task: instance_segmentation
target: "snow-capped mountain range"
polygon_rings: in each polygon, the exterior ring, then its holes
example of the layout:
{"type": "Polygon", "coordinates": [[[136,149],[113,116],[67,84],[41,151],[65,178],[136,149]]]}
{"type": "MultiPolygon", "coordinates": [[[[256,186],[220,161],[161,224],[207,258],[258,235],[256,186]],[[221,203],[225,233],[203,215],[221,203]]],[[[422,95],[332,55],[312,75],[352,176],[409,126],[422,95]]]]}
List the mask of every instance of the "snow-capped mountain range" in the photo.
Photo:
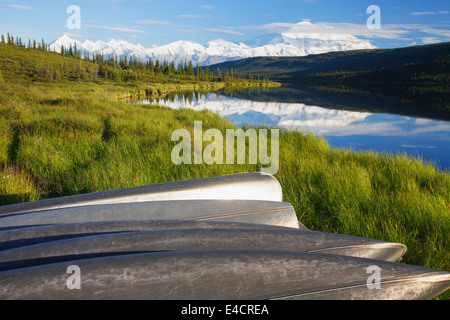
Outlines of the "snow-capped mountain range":
{"type": "Polygon", "coordinates": [[[376,48],[367,40],[362,40],[350,35],[317,34],[313,35],[303,34],[294,28],[282,33],[265,35],[252,41],[236,43],[220,39],[212,40],[203,45],[190,41],[178,41],[165,45],[147,48],[139,44],[131,44],[126,41],[113,39],[107,42],[86,40],[83,42],[73,39],[65,34],[50,44],[50,49],[59,52],[62,46],[68,48],[76,44],[77,48],[83,55],[86,51],[91,55],[96,52],[102,53],[106,56],[113,54],[119,57],[124,56],[129,57],[133,56],[144,61],[150,59],[164,61],[173,61],[177,63],[192,60],[194,64],[197,63],[201,66],[211,65],[217,63],[252,57],[267,56],[304,56],[312,54],[317,54],[335,51],[341,51],[376,48]]]}

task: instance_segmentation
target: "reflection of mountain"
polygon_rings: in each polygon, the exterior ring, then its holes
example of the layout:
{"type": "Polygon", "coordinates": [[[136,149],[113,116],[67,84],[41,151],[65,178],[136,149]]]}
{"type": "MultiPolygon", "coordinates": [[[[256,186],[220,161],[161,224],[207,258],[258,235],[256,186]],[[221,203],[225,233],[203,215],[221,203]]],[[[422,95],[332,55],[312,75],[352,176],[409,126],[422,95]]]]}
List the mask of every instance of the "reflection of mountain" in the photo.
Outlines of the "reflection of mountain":
{"type": "MultiPolygon", "coordinates": [[[[324,95],[333,95],[337,97],[352,94],[363,101],[364,95],[369,97],[365,100],[374,105],[369,99],[375,100],[379,97],[390,97],[394,103],[389,108],[385,107],[381,112],[401,114],[405,115],[411,111],[416,116],[450,120],[450,42],[423,46],[417,46],[393,49],[359,50],[329,53],[299,57],[258,57],[223,63],[211,66],[212,69],[219,68],[226,71],[232,68],[236,71],[266,76],[270,79],[305,87],[313,87],[321,91],[314,99],[318,100],[324,95]],[[409,105],[403,104],[406,100],[409,105]]],[[[307,104],[322,105],[322,104],[308,101],[307,104]]]]}
{"type": "Polygon", "coordinates": [[[266,125],[283,127],[288,128],[305,128],[317,133],[336,131],[340,131],[344,128],[363,121],[372,114],[368,113],[328,109],[297,103],[269,102],[261,102],[231,98],[213,93],[205,95],[201,95],[199,99],[188,99],[183,96],[174,95],[173,99],[164,100],[160,100],[158,104],[176,108],[190,108],[196,110],[209,110],[217,113],[233,121],[238,124],[244,123],[256,125],[266,125]]]}
{"type": "Polygon", "coordinates": [[[225,117],[230,120],[237,125],[241,125],[245,124],[257,126],[259,125],[276,126],[278,125],[280,118],[279,116],[269,115],[265,114],[261,112],[251,110],[243,113],[233,113],[225,117]]]}
{"type": "Polygon", "coordinates": [[[450,113],[439,109],[440,107],[448,103],[438,94],[431,94],[426,96],[426,100],[420,100],[414,101],[414,95],[409,95],[394,97],[385,94],[381,91],[377,93],[360,90],[354,88],[314,87],[298,84],[286,82],[282,82],[282,86],[265,90],[248,89],[232,92],[233,96],[244,100],[265,101],[275,101],[287,103],[301,102],[310,105],[320,106],[326,108],[354,111],[361,111],[373,113],[389,113],[401,115],[440,120],[450,120],[450,113]]]}
{"type": "Polygon", "coordinates": [[[237,124],[265,125],[291,129],[305,129],[317,134],[328,136],[386,136],[397,137],[401,136],[411,138],[425,134],[429,135],[442,133],[441,137],[446,137],[450,131],[450,123],[442,121],[437,121],[400,116],[389,114],[378,114],[331,109],[307,105],[303,103],[291,103],[272,101],[254,101],[230,97],[213,93],[194,93],[190,92],[185,94],[176,94],[167,99],[162,99],[158,101],[144,101],[144,103],[156,103],[176,109],[189,108],[199,111],[208,110],[215,112],[231,120],[237,124]]]}

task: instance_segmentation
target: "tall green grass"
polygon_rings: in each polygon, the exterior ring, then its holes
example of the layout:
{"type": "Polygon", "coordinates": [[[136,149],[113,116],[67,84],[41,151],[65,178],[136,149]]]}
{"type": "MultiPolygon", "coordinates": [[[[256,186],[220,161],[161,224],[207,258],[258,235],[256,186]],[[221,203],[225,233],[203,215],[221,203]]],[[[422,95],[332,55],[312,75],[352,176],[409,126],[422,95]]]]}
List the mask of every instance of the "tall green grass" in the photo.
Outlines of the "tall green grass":
{"type": "Polygon", "coordinates": [[[285,200],[293,204],[301,221],[310,228],[316,230],[349,234],[383,240],[404,243],[409,249],[403,261],[409,263],[444,270],[450,270],[449,232],[450,228],[450,179],[448,173],[441,172],[434,166],[404,155],[381,154],[370,152],[358,152],[329,148],[326,142],[309,135],[300,135],[296,133],[285,133],[281,154],[279,179],[283,187],[285,200]]]}

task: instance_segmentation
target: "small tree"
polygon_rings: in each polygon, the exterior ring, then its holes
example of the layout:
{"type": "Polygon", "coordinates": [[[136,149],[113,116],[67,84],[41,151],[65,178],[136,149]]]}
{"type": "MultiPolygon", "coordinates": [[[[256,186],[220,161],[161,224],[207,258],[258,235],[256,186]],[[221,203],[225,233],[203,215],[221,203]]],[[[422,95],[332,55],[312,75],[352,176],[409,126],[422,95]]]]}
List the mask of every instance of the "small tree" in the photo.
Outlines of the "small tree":
{"type": "Polygon", "coordinates": [[[187,67],[187,74],[190,75],[194,75],[194,72],[192,60],[189,60],[187,67]]]}
{"type": "Polygon", "coordinates": [[[198,78],[200,74],[199,66],[198,62],[197,62],[195,70],[195,74],[198,78]]]}
{"type": "Polygon", "coordinates": [[[219,80],[222,78],[222,74],[219,67],[217,67],[216,75],[219,80]]]}
{"type": "Polygon", "coordinates": [[[98,80],[98,67],[97,62],[95,62],[94,69],[93,80],[96,81],[98,80]]]}

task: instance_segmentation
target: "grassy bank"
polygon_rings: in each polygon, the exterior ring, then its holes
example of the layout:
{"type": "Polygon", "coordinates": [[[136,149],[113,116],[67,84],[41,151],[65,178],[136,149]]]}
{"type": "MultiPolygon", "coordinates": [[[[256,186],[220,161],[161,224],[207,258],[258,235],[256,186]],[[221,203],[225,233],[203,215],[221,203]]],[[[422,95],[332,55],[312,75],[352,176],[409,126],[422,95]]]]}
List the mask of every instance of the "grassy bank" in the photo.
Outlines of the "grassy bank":
{"type": "MultiPolygon", "coordinates": [[[[223,132],[234,125],[212,112],[195,112],[187,109],[175,110],[159,106],[131,105],[125,100],[118,99],[138,88],[147,89],[152,85],[141,82],[126,83],[62,81],[32,81],[23,76],[11,77],[11,69],[3,68],[2,72],[4,81],[0,84],[0,205],[84,193],[173,181],[260,170],[258,165],[173,165],[170,152],[177,142],[170,141],[174,129],[186,128],[193,133],[194,121],[202,121],[204,130],[215,128],[223,132]]],[[[341,233],[403,243],[409,247],[403,262],[435,269],[450,271],[450,175],[440,171],[430,164],[402,155],[389,155],[366,152],[362,153],[330,148],[326,141],[306,133],[280,130],[280,168],[276,176],[282,185],[284,201],[292,203],[301,222],[312,230],[341,233]]],[[[162,92],[174,83],[168,79],[165,85],[162,81],[151,84],[162,92]]],[[[175,86],[202,85],[185,81],[175,86]]],[[[450,298],[447,292],[441,299],[450,298]]],[[[20,70],[20,62],[13,65],[20,70]]]]}

